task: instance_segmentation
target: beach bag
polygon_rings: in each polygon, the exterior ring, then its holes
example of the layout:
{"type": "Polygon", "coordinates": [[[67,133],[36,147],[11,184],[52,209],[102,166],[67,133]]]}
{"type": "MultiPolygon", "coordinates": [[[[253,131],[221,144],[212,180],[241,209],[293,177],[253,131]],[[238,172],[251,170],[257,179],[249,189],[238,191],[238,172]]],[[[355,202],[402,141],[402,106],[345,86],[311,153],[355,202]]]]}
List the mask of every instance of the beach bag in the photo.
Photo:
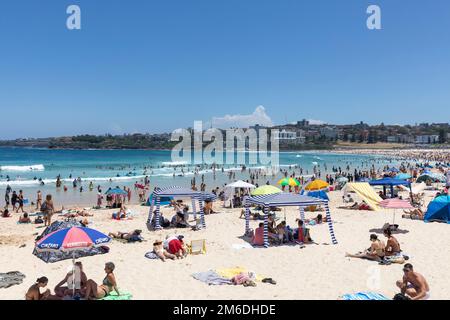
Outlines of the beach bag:
{"type": "Polygon", "coordinates": [[[399,293],[395,295],[393,299],[394,300],[412,300],[409,297],[401,293],[399,293]]]}
{"type": "Polygon", "coordinates": [[[44,201],[41,206],[40,210],[41,212],[45,212],[47,209],[47,203],[48,202],[44,201]]]}
{"type": "Polygon", "coordinates": [[[36,219],[35,217],[34,223],[36,224],[40,224],[44,223],[43,219],[39,217],[37,217],[36,219]]]}

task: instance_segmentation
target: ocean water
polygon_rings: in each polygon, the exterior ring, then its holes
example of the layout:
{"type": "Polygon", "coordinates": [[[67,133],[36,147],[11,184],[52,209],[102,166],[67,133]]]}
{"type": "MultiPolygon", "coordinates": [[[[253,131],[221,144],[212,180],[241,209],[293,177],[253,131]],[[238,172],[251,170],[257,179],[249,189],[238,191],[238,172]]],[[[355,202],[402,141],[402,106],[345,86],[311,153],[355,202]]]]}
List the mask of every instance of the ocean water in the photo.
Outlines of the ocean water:
{"type": "MultiPolygon", "coordinates": [[[[151,187],[174,185],[189,186],[193,177],[200,184],[202,174],[208,190],[216,186],[220,186],[229,182],[229,172],[234,171],[236,179],[249,179],[248,171],[241,172],[241,163],[232,163],[220,166],[214,173],[210,165],[196,166],[191,163],[184,163],[182,168],[180,163],[172,161],[170,150],[58,150],[50,149],[12,148],[0,148],[0,190],[5,190],[8,184],[15,191],[23,190],[32,202],[38,189],[45,193],[52,193],[64,203],[76,203],[91,204],[95,203],[96,192],[87,190],[91,180],[96,188],[99,184],[104,191],[109,187],[122,186],[131,186],[136,182],[142,182],[145,176],[150,177],[151,187]],[[80,184],[76,189],[72,187],[72,181],[80,176],[84,188],[83,193],[79,191],[80,184]],[[68,188],[67,193],[56,187],[57,175],[68,188]]],[[[380,167],[389,164],[396,164],[395,160],[377,156],[338,154],[314,152],[279,152],[279,158],[280,168],[289,170],[296,166],[303,169],[303,175],[309,175],[313,173],[314,167],[324,175],[334,166],[343,168],[348,165],[352,168],[367,169],[373,165],[380,167]]],[[[259,184],[268,181],[274,184],[281,174],[260,177],[259,184]]],[[[258,163],[250,165],[248,152],[244,164],[251,169],[262,169],[266,167],[258,163]]]]}

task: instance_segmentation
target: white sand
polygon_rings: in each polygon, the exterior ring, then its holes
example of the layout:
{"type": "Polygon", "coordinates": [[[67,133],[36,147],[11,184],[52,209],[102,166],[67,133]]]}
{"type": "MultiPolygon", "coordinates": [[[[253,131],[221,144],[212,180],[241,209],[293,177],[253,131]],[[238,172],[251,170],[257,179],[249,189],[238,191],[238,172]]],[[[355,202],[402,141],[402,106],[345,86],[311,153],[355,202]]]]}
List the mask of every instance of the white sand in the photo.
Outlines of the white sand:
{"type": "MultiPolygon", "coordinates": [[[[222,209],[220,201],[214,206],[221,214],[206,216],[207,229],[195,232],[183,229],[154,232],[147,231],[145,224],[149,207],[131,207],[140,214],[131,221],[115,221],[110,219],[111,210],[95,211],[95,217],[88,219],[93,222],[92,227],[106,233],[113,231],[130,231],[137,228],[143,229],[146,242],[130,244],[113,241],[110,245],[110,253],[81,259],[88,277],[100,282],[104,278],[103,264],[109,260],[116,264],[116,276],[120,288],[133,294],[133,299],[337,299],[341,294],[363,291],[376,291],[392,298],[396,292],[395,281],[402,278],[402,265],[379,266],[376,262],[344,257],[346,251],[355,252],[368,248],[370,229],[380,229],[386,221],[392,221],[392,214],[385,212],[355,211],[334,209],[341,204],[341,192],[330,192],[332,215],[338,245],[322,245],[331,242],[326,224],[311,227],[312,238],[321,245],[310,245],[303,249],[296,246],[272,247],[268,249],[234,249],[231,245],[245,243],[240,238],[244,232],[245,221],[239,218],[240,209],[222,209]],[[164,262],[145,258],[144,254],[152,249],[153,240],[164,238],[168,234],[184,234],[187,240],[203,238],[207,240],[207,255],[190,256],[182,260],[164,262]],[[256,287],[230,286],[209,286],[192,278],[191,273],[235,266],[241,266],[277,280],[277,285],[258,283],[256,287]],[[367,286],[378,273],[379,280],[375,287],[367,286]]],[[[70,260],[47,264],[33,255],[34,238],[33,234],[45,230],[34,225],[18,225],[16,213],[14,218],[0,218],[0,272],[19,271],[26,275],[24,283],[0,290],[0,299],[23,299],[25,293],[38,277],[45,275],[49,278],[49,288],[53,291],[54,286],[62,279],[71,264],[70,260]],[[18,248],[22,244],[26,244],[25,248],[18,248]]],[[[450,242],[450,226],[442,223],[432,223],[403,219],[398,210],[397,219],[401,229],[407,229],[408,233],[396,235],[404,251],[413,257],[410,261],[418,272],[422,273],[429,282],[433,299],[450,299],[448,268],[450,261],[450,251],[446,248],[450,242]]],[[[287,223],[294,227],[298,214],[296,207],[287,210],[287,223]]],[[[165,216],[170,218],[173,212],[165,208],[165,216]]],[[[318,213],[307,213],[307,217],[313,217],[318,213]]],[[[257,222],[252,222],[252,228],[256,227],[257,222]]]]}

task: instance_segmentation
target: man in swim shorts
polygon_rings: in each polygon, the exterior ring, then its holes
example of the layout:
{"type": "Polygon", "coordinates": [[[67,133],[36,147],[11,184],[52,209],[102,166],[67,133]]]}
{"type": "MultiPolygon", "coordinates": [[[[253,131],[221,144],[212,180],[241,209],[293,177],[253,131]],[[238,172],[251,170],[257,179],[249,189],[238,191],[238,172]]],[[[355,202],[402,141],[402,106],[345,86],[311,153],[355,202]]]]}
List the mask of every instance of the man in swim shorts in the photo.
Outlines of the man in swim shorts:
{"type": "Polygon", "coordinates": [[[413,300],[426,300],[430,299],[430,289],[428,284],[424,276],[418,273],[413,270],[412,264],[406,263],[403,268],[404,275],[402,280],[395,283],[401,289],[401,293],[409,296],[413,300]]]}

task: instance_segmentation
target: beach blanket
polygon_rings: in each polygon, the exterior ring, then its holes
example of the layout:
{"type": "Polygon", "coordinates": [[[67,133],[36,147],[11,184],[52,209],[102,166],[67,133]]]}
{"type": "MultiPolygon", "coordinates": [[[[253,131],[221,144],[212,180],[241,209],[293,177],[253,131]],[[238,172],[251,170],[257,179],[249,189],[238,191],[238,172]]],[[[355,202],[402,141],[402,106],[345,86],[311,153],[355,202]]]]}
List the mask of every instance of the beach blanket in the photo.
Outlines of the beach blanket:
{"type": "Polygon", "coordinates": [[[115,301],[120,300],[131,300],[132,296],[132,294],[120,291],[120,296],[114,291],[113,291],[105,297],[98,300],[111,300],[115,301]]]}
{"type": "Polygon", "coordinates": [[[350,294],[345,294],[342,296],[343,300],[390,300],[390,299],[381,294],[370,292],[358,292],[360,293],[350,294]]]}
{"type": "Polygon", "coordinates": [[[16,271],[11,271],[13,272],[1,273],[0,274],[0,288],[8,288],[14,285],[16,285],[21,284],[26,276],[20,272],[16,271]]]}
{"type": "Polygon", "coordinates": [[[226,278],[221,276],[214,271],[210,270],[206,272],[201,272],[192,274],[193,278],[206,283],[209,285],[231,285],[232,283],[231,279],[230,278],[226,278]]]}
{"type": "MultiPolygon", "coordinates": [[[[245,273],[249,272],[248,270],[242,267],[234,267],[236,268],[231,268],[217,269],[216,272],[218,275],[224,278],[231,279],[237,275],[238,275],[241,273],[245,273]]],[[[262,275],[256,274],[256,281],[262,281],[262,279],[266,278],[268,278],[262,275]]]]}

